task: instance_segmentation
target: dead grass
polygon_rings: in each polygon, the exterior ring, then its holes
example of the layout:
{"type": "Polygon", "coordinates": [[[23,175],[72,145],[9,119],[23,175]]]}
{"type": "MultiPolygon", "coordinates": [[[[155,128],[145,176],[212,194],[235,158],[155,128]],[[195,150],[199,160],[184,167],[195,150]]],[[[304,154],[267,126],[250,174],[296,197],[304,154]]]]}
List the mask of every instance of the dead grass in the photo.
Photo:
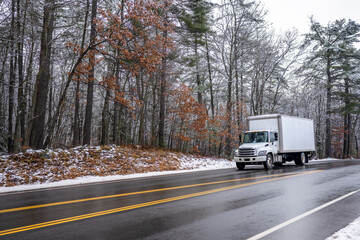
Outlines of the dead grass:
{"type": "Polygon", "coordinates": [[[156,148],[137,146],[106,146],[96,147],[92,146],[86,147],[82,146],[80,147],[64,150],[60,149],[52,150],[42,150],[36,151],[29,149],[24,153],[5,156],[0,158],[0,186],[7,187],[26,184],[52,182],[68,179],[73,179],[84,176],[95,176],[124,175],[136,173],[142,173],[158,171],[164,171],[184,169],[191,169],[197,166],[188,164],[184,167],[184,161],[190,161],[195,158],[202,158],[199,156],[156,148]]]}

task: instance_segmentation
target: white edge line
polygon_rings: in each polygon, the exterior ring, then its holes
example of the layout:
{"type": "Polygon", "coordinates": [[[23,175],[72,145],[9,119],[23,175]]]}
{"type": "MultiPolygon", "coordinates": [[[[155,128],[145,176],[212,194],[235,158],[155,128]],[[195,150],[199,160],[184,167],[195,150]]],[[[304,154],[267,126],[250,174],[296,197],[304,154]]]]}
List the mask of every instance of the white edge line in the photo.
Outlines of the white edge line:
{"type": "Polygon", "coordinates": [[[351,192],[338,198],[324,204],[320,206],[302,214],[289,220],[274,227],[269,229],[250,238],[247,240],[256,240],[266,236],[280,229],[297,221],[322,209],[331,205],[348,197],[359,192],[360,192],[360,189],[357,190],[352,192],[351,192]]]}

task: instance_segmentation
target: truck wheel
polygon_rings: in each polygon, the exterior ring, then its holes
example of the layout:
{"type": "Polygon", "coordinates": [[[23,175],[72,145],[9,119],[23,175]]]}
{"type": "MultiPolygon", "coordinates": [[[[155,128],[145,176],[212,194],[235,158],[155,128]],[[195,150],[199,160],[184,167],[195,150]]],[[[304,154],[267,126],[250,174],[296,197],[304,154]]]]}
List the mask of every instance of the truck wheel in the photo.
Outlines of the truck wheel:
{"type": "Polygon", "coordinates": [[[263,164],[265,169],[267,170],[271,170],[273,166],[273,156],[271,154],[267,154],[266,159],[266,160],[263,164]]]}
{"type": "Polygon", "coordinates": [[[245,168],[245,164],[243,163],[236,162],[236,165],[239,170],[243,170],[245,168]]]}
{"type": "Polygon", "coordinates": [[[295,160],[295,164],[298,165],[303,166],[307,161],[307,156],[306,154],[302,152],[301,154],[296,156],[295,160]]]}

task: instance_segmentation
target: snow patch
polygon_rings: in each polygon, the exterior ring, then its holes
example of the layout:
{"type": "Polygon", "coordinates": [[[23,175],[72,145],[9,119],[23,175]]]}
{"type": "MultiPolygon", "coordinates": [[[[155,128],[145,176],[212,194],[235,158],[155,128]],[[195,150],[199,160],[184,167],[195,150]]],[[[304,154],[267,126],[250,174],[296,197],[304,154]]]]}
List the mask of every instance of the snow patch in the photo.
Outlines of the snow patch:
{"type": "Polygon", "coordinates": [[[312,160],[309,162],[314,162],[329,161],[343,161],[344,159],[329,158],[324,158],[326,159],[320,159],[312,160]]]}
{"type": "Polygon", "coordinates": [[[325,240],[360,240],[360,217],[354,221],[344,228],[335,233],[330,237],[329,237],[325,240]]]}

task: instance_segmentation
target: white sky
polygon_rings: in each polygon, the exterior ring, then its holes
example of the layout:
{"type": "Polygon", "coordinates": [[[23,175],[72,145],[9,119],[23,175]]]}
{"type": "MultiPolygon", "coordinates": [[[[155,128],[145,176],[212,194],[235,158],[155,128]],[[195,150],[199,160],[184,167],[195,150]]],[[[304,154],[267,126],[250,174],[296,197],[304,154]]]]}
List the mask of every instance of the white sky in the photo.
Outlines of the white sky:
{"type": "Polygon", "coordinates": [[[344,18],[353,20],[360,24],[360,0],[261,0],[268,12],[266,19],[273,24],[274,28],[283,31],[294,28],[298,29],[300,34],[308,33],[310,29],[309,17],[313,15],[315,19],[323,25],[326,25],[329,21],[333,21],[344,18]]]}

